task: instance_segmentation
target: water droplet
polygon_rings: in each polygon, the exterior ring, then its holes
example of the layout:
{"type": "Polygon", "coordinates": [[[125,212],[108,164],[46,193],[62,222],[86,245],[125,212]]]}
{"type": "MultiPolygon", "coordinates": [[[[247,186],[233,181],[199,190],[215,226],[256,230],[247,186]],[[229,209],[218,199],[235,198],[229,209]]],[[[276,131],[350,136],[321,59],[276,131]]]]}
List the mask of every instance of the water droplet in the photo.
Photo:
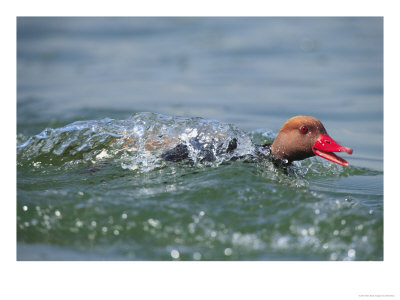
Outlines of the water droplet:
{"type": "Polygon", "coordinates": [[[92,227],[96,227],[97,226],[97,222],[93,220],[92,222],[91,220],[91,225],[92,227]]]}
{"type": "Polygon", "coordinates": [[[318,215],[320,214],[320,210],[319,209],[315,209],[315,214],[318,215]]]}
{"type": "Polygon", "coordinates": [[[83,225],[82,221],[78,220],[76,222],[76,226],[79,227],[81,227],[83,225]]]}
{"type": "Polygon", "coordinates": [[[346,224],[346,220],[342,219],[341,222],[342,225],[345,225],[346,224]]]}
{"type": "Polygon", "coordinates": [[[302,235],[305,236],[307,235],[307,230],[306,229],[302,229],[301,232],[302,235]]]}
{"type": "Polygon", "coordinates": [[[338,234],[339,236],[339,230],[334,230],[333,233],[333,235],[337,236],[338,234]]]}
{"type": "Polygon", "coordinates": [[[215,238],[217,235],[216,231],[212,231],[210,234],[211,237],[215,238]]]}
{"type": "Polygon", "coordinates": [[[78,195],[83,196],[85,194],[82,192],[78,192],[78,195]]]}
{"type": "Polygon", "coordinates": [[[348,253],[348,257],[351,258],[355,258],[356,254],[356,250],[352,249],[349,249],[347,255],[348,253]]]}
{"type": "Polygon", "coordinates": [[[174,249],[173,249],[170,254],[172,255],[170,256],[174,259],[178,259],[180,256],[180,254],[178,250],[174,249]]]}
{"type": "Polygon", "coordinates": [[[325,249],[328,249],[329,247],[327,243],[325,243],[325,245],[324,243],[322,247],[325,249]]]}
{"type": "Polygon", "coordinates": [[[24,205],[22,209],[24,210],[22,211],[27,211],[28,210],[28,206],[24,205]]]}
{"type": "Polygon", "coordinates": [[[102,232],[105,233],[109,230],[108,229],[107,227],[102,227],[102,232]]]}
{"type": "Polygon", "coordinates": [[[315,234],[315,229],[312,227],[311,226],[308,230],[309,235],[311,235],[311,236],[315,234]]]}
{"type": "Polygon", "coordinates": [[[371,209],[370,211],[369,209],[369,214],[372,215],[374,211],[371,209]]]}
{"type": "Polygon", "coordinates": [[[127,219],[127,214],[125,213],[124,212],[121,216],[122,219],[127,219]]]}
{"type": "Polygon", "coordinates": [[[193,253],[193,259],[196,260],[200,260],[202,256],[201,253],[197,252],[193,253]]]}
{"type": "Polygon", "coordinates": [[[160,221],[155,219],[150,218],[149,220],[148,218],[148,222],[152,227],[156,228],[160,227],[160,221]]]}
{"type": "Polygon", "coordinates": [[[61,217],[61,214],[59,210],[57,210],[56,209],[55,214],[57,217],[61,217]]]}
{"type": "Polygon", "coordinates": [[[114,235],[119,235],[119,230],[116,229],[113,231],[114,235]]]}
{"type": "Polygon", "coordinates": [[[200,211],[199,215],[202,216],[206,215],[205,214],[205,212],[204,211],[200,211]]]}
{"type": "Polygon", "coordinates": [[[231,248],[227,248],[224,250],[224,254],[227,256],[228,256],[232,255],[232,251],[233,252],[231,248]]]}
{"type": "Polygon", "coordinates": [[[363,228],[363,225],[361,224],[357,226],[356,225],[356,230],[360,230],[360,232],[363,228]]]}

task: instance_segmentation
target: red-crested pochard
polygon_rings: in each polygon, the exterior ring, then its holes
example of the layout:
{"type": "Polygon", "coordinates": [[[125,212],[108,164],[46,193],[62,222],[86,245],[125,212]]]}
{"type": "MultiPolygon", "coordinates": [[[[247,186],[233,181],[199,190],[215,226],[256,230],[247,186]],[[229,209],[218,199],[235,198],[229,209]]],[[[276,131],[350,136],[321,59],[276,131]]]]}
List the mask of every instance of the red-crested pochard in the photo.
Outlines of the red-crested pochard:
{"type": "Polygon", "coordinates": [[[311,116],[296,116],[285,122],[275,139],[271,145],[270,150],[275,159],[286,160],[290,163],[297,160],[302,160],[317,155],[338,164],[346,167],[349,165],[347,161],[337,156],[332,152],[345,152],[352,155],[353,149],[340,145],[329,136],[321,121],[311,116]]]}

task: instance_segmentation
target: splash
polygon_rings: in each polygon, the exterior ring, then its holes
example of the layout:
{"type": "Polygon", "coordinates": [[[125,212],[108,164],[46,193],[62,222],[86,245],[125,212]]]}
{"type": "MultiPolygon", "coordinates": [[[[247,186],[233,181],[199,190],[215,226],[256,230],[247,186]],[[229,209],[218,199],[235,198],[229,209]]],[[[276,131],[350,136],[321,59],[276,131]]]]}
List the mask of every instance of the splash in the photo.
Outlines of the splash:
{"type": "MultiPolygon", "coordinates": [[[[40,133],[25,140],[20,134],[17,138],[21,144],[17,146],[18,166],[32,166],[36,168],[52,165],[57,166],[73,166],[84,163],[96,164],[103,163],[118,165],[123,169],[134,170],[145,172],[167,166],[170,160],[176,164],[177,160],[171,159],[166,154],[184,149],[185,158],[177,163],[184,166],[218,166],[223,163],[238,158],[242,160],[257,162],[262,175],[268,177],[274,176],[286,180],[269,160],[261,160],[257,158],[256,149],[257,145],[272,142],[277,134],[269,130],[260,129],[246,133],[234,125],[197,117],[193,118],[176,117],[153,113],[142,112],[134,114],[126,120],[118,120],[106,118],[99,120],[78,121],[59,128],[46,128],[40,133]],[[235,151],[228,151],[231,141],[235,141],[235,151]]],[[[355,167],[346,168],[315,158],[310,158],[293,164],[287,171],[289,177],[298,179],[297,187],[308,186],[302,179],[317,176],[341,176],[362,175],[372,171],[355,167]]]]}
{"type": "Polygon", "coordinates": [[[188,118],[167,116],[154,113],[136,113],[126,120],[115,120],[106,118],[101,120],[78,121],[60,128],[47,128],[40,133],[31,137],[25,142],[17,146],[18,161],[22,163],[36,163],[63,164],[67,162],[88,162],[95,163],[101,161],[115,162],[125,169],[146,171],[166,165],[162,155],[178,146],[183,146],[188,150],[187,158],[193,165],[202,165],[207,164],[218,165],[231,159],[233,154],[226,151],[231,141],[235,140],[237,145],[234,156],[246,156],[254,153],[254,146],[249,136],[234,125],[201,118],[188,118]]]}

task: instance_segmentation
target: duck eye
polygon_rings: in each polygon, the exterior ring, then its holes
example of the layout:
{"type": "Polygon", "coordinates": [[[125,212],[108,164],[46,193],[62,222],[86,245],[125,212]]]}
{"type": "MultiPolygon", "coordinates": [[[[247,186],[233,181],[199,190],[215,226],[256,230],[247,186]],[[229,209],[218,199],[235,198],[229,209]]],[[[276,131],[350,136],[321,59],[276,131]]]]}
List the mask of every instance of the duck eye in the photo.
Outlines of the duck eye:
{"type": "Polygon", "coordinates": [[[308,132],[308,128],[306,126],[302,126],[300,130],[301,130],[302,133],[307,133],[308,132]]]}

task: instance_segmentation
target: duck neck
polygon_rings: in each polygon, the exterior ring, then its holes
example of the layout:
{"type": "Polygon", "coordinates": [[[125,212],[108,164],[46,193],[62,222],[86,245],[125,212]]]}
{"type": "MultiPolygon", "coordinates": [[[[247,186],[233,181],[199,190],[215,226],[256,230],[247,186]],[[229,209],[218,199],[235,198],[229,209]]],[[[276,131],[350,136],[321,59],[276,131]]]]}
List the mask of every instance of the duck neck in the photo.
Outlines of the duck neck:
{"type": "Polygon", "coordinates": [[[267,159],[271,161],[273,163],[275,167],[280,168],[285,168],[291,165],[291,162],[290,162],[286,159],[278,157],[273,151],[272,149],[273,143],[269,143],[261,145],[256,145],[256,156],[262,159],[267,159]]]}

